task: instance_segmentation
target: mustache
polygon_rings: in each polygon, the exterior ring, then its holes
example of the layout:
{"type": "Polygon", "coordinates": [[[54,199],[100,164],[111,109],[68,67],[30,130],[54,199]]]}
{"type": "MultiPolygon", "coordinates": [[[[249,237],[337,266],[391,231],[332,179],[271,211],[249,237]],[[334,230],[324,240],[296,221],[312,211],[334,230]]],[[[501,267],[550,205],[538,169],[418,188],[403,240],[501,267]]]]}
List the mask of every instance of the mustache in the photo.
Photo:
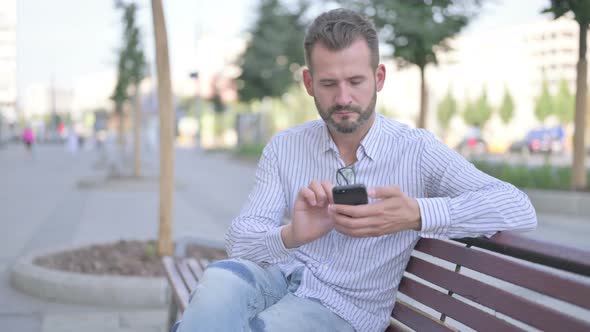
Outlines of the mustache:
{"type": "Polygon", "coordinates": [[[351,105],[334,105],[336,106],[332,106],[329,110],[330,114],[340,111],[348,111],[357,113],[361,113],[361,109],[358,107],[351,105]]]}

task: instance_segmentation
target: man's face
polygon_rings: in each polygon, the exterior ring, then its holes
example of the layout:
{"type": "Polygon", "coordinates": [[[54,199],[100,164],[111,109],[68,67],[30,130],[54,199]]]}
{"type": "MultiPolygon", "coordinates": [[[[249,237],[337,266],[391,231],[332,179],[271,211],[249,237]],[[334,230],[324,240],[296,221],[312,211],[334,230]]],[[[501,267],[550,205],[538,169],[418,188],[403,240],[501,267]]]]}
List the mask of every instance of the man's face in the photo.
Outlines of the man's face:
{"type": "Polygon", "coordinates": [[[379,66],[376,71],[372,70],[370,51],[364,40],[358,39],[345,49],[337,51],[328,50],[323,44],[319,43],[314,46],[311,56],[311,63],[313,70],[313,75],[309,70],[304,71],[304,83],[309,94],[314,97],[315,103],[320,115],[330,128],[340,133],[352,133],[365,124],[374,114],[376,99],[376,92],[382,89],[385,76],[385,69],[383,65],[379,66]]]}

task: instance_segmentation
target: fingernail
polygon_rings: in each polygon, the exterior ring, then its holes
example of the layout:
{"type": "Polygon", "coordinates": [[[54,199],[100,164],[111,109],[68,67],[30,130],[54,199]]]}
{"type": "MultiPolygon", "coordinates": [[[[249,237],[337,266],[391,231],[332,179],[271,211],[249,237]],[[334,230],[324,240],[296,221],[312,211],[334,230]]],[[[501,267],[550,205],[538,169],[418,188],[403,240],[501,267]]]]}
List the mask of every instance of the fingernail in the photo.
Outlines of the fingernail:
{"type": "Polygon", "coordinates": [[[376,193],[374,188],[369,188],[367,191],[369,195],[374,196],[376,193]]]}

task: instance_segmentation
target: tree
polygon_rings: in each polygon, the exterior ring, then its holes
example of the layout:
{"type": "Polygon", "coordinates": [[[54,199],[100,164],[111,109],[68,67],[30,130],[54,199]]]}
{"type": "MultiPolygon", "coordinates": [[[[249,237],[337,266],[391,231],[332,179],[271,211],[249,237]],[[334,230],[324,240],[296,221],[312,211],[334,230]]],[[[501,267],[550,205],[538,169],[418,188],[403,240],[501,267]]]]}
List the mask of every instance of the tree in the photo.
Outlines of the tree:
{"type": "Polygon", "coordinates": [[[587,62],[586,58],[587,46],[587,34],[590,21],[590,1],[584,0],[550,0],[550,6],[542,11],[553,14],[555,20],[569,12],[573,13],[575,19],[579,26],[579,47],[577,69],[576,92],[576,99],[574,121],[573,157],[572,176],[572,188],[575,190],[582,190],[586,188],[587,184],[585,160],[585,132],[586,118],[587,96],[587,62]]]}
{"type": "Polygon", "coordinates": [[[240,100],[245,101],[262,98],[266,96],[282,96],[294,82],[294,72],[304,64],[304,57],[302,46],[306,25],[301,18],[309,6],[307,1],[299,1],[295,10],[291,11],[278,0],[261,0],[258,11],[259,15],[255,25],[251,32],[251,37],[244,52],[239,61],[242,72],[238,78],[240,83],[238,92],[240,100]]]}
{"type": "Polygon", "coordinates": [[[559,83],[559,87],[557,95],[555,97],[555,113],[562,124],[568,124],[572,122],[574,117],[575,107],[575,100],[572,94],[569,89],[568,83],[565,79],[561,79],[559,83]]]}
{"type": "Polygon", "coordinates": [[[444,133],[443,135],[446,136],[452,117],[457,113],[457,107],[458,109],[457,103],[451,92],[450,88],[447,93],[443,99],[439,104],[437,110],[437,116],[438,122],[444,133]]]}
{"type": "Polygon", "coordinates": [[[158,97],[160,120],[160,198],[159,221],[159,232],[157,244],[158,255],[163,256],[169,256],[173,254],[174,246],[172,238],[173,194],[174,164],[174,133],[173,126],[174,116],[172,112],[172,96],[169,59],[168,44],[165,19],[162,4],[162,0],[152,0],[152,11],[155,39],[155,47],[157,71],[158,97]]]}
{"type": "Polygon", "coordinates": [[[550,94],[547,81],[543,80],[540,96],[537,99],[535,105],[534,113],[536,117],[539,121],[544,122],[547,117],[553,113],[554,108],[551,94],[550,94]]]}
{"type": "Polygon", "coordinates": [[[484,88],[481,94],[475,102],[467,101],[463,115],[465,123],[471,126],[480,128],[484,127],[487,122],[490,118],[492,114],[492,108],[489,103],[487,99],[487,92],[485,88],[484,88]]]}
{"type": "Polygon", "coordinates": [[[111,97],[115,105],[115,113],[117,116],[119,124],[118,125],[118,143],[122,151],[125,145],[125,132],[124,127],[125,123],[124,106],[125,101],[128,99],[127,90],[129,84],[129,80],[128,73],[124,70],[124,66],[125,60],[121,57],[119,57],[118,64],[118,73],[117,82],[115,86],[114,91],[111,97]]]}
{"type": "Polygon", "coordinates": [[[417,126],[422,128],[426,126],[427,112],[427,85],[425,75],[425,70],[428,64],[437,64],[436,52],[450,50],[449,39],[459,33],[475,15],[481,4],[481,0],[424,0],[402,1],[380,0],[346,0],[342,2],[351,8],[364,13],[372,19],[379,30],[382,40],[393,48],[393,54],[401,68],[414,64],[420,69],[420,108],[417,126]]]}
{"type": "Polygon", "coordinates": [[[119,138],[121,145],[124,145],[124,103],[132,98],[133,110],[134,156],[134,176],[140,176],[140,166],[141,162],[140,149],[140,117],[141,107],[139,103],[140,98],[139,93],[139,86],[145,75],[146,65],[145,57],[141,43],[141,34],[136,22],[136,17],[137,7],[135,3],[125,3],[121,1],[116,1],[115,6],[123,11],[122,20],[124,28],[123,33],[123,45],[119,52],[118,71],[118,80],[112,98],[115,102],[116,106],[116,111],[119,116],[120,121],[119,132],[119,138]],[[129,90],[132,90],[131,95],[130,94],[129,90]]]}
{"type": "Polygon", "coordinates": [[[515,109],[513,98],[507,88],[505,88],[504,93],[499,111],[499,115],[501,120],[503,124],[507,125],[513,119],[514,115],[514,107],[515,109]]]}

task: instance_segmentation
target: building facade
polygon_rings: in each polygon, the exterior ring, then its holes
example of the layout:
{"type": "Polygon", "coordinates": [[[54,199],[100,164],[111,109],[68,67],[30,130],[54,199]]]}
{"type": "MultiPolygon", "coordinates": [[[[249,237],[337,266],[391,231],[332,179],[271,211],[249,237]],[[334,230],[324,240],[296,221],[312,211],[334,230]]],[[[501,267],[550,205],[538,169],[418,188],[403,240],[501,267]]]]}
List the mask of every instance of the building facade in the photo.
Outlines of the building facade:
{"type": "MultiPolygon", "coordinates": [[[[576,67],[578,52],[578,24],[569,17],[556,20],[547,19],[535,22],[482,33],[462,35],[451,41],[452,51],[438,54],[439,66],[428,66],[426,72],[428,88],[428,128],[447,138],[449,145],[454,146],[468,130],[462,119],[461,114],[456,114],[447,133],[443,133],[436,119],[437,106],[449,90],[459,103],[459,113],[463,110],[466,101],[475,101],[485,89],[489,101],[495,112],[483,129],[484,138],[502,151],[511,142],[523,137],[528,130],[544,125],[534,116],[536,101],[541,92],[542,82],[547,80],[551,94],[557,93],[559,81],[563,79],[567,81],[571,93],[575,95],[576,67]],[[513,98],[515,106],[513,119],[507,124],[502,123],[497,113],[505,91],[509,91],[513,98]]],[[[419,70],[415,66],[405,69],[399,69],[391,60],[388,64],[388,78],[381,99],[385,106],[393,108],[393,113],[405,122],[414,124],[418,116],[420,92],[419,70]]],[[[556,119],[549,118],[545,125],[556,125],[556,119]]]]}
{"type": "Polygon", "coordinates": [[[16,100],[17,94],[16,69],[16,24],[17,20],[16,11],[16,0],[0,0],[0,140],[5,139],[11,123],[16,122],[17,116],[16,100]]]}

